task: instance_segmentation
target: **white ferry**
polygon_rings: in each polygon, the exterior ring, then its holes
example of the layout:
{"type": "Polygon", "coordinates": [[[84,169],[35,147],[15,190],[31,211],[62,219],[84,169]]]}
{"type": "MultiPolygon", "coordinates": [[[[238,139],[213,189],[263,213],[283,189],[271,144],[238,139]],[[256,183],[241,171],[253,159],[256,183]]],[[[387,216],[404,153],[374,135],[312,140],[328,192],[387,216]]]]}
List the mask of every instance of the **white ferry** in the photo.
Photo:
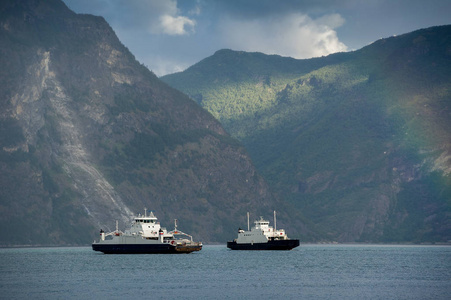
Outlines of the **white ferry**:
{"type": "Polygon", "coordinates": [[[163,253],[189,253],[202,250],[202,242],[193,242],[192,236],[177,230],[177,220],[175,220],[175,227],[173,231],[167,231],[166,228],[161,227],[152,211],[148,216],[146,210],[144,216],[140,215],[134,218],[130,228],[124,232],[118,230],[118,226],[116,221],[116,230],[106,234],[102,229],[100,232],[100,239],[97,243],[95,240],[92,246],[93,250],[102,252],[106,254],[140,254],[163,253]]]}
{"type": "Polygon", "coordinates": [[[276,230],[276,213],[274,210],[274,228],[269,226],[269,222],[260,217],[260,220],[256,220],[251,230],[249,230],[249,213],[247,214],[248,222],[248,230],[246,231],[240,228],[238,231],[238,238],[231,241],[227,242],[227,247],[233,250],[290,250],[300,245],[300,241],[297,239],[289,239],[283,228],[282,229],[276,230]]]}

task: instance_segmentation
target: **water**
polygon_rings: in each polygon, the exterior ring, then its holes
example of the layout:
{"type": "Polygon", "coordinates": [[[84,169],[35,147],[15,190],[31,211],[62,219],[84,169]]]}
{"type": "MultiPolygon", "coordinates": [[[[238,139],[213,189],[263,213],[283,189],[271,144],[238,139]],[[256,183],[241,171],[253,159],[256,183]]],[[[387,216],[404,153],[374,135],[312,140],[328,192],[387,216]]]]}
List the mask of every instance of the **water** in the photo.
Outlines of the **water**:
{"type": "Polygon", "coordinates": [[[232,251],[223,246],[204,246],[203,250],[197,253],[177,255],[106,255],[93,251],[89,248],[34,248],[0,249],[0,299],[128,299],[138,297],[142,299],[166,299],[182,297],[186,299],[395,299],[449,299],[451,292],[451,247],[438,246],[310,245],[302,245],[291,251],[232,251]]]}

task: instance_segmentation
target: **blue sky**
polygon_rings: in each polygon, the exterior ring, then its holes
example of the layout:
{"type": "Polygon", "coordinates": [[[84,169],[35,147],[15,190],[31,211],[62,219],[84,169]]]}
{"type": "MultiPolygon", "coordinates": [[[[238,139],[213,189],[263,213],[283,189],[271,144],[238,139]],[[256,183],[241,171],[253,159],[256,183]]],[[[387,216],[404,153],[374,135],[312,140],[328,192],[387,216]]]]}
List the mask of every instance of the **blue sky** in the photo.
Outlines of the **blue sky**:
{"type": "Polygon", "coordinates": [[[451,24],[451,1],[446,0],[277,0],[79,0],[63,0],[75,13],[87,13],[104,17],[114,30],[123,44],[128,47],[138,60],[159,76],[184,70],[188,67],[224,48],[302,58],[318,57],[336,52],[357,50],[379,39],[437,25],[451,24]]]}

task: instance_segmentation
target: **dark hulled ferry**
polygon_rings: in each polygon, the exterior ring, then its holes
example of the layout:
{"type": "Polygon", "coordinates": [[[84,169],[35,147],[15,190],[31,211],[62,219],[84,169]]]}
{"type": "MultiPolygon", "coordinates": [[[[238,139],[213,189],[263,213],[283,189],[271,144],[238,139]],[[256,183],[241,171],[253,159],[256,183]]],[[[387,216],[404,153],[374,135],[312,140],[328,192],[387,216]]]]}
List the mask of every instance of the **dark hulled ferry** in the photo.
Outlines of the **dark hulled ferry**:
{"type": "MultiPolygon", "coordinates": [[[[269,222],[260,217],[260,220],[256,220],[253,227],[249,231],[249,212],[248,215],[248,230],[238,229],[238,237],[232,241],[227,242],[227,247],[233,250],[290,250],[300,245],[300,241],[297,239],[289,239],[283,229],[277,230],[271,226],[269,226],[269,222]]],[[[274,210],[274,222],[276,225],[276,213],[274,210]]]]}
{"type": "Polygon", "coordinates": [[[123,232],[118,230],[117,225],[115,231],[106,234],[102,229],[100,232],[100,239],[97,243],[95,240],[92,246],[93,250],[102,252],[106,254],[141,254],[164,253],[189,253],[202,250],[202,243],[198,242],[193,242],[192,236],[177,230],[177,223],[175,220],[175,227],[173,231],[168,231],[161,226],[154,214],[151,211],[148,217],[146,212],[144,216],[140,215],[134,218],[130,229],[123,232]]]}

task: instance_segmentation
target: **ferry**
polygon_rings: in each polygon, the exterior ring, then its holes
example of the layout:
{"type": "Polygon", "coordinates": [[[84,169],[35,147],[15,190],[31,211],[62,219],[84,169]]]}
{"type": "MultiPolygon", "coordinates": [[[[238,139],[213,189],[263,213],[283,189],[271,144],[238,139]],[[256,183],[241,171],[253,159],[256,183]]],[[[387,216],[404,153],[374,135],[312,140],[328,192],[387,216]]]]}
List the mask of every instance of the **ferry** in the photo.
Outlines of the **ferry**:
{"type": "Polygon", "coordinates": [[[300,245],[300,241],[297,239],[289,239],[284,229],[276,230],[276,213],[274,210],[274,228],[269,225],[269,221],[263,219],[262,217],[254,222],[254,226],[249,230],[249,213],[247,213],[248,225],[248,230],[246,231],[240,228],[238,231],[238,237],[232,241],[227,241],[227,247],[233,250],[290,250],[300,245]]]}
{"type": "Polygon", "coordinates": [[[118,224],[116,220],[116,230],[107,234],[102,230],[100,230],[100,240],[92,242],[92,250],[102,252],[106,254],[138,254],[169,253],[189,253],[202,250],[202,242],[193,242],[192,236],[177,229],[177,220],[175,220],[174,231],[167,231],[166,228],[160,226],[158,220],[152,212],[148,215],[145,209],[145,214],[134,217],[130,228],[124,232],[118,230],[118,224]]]}

